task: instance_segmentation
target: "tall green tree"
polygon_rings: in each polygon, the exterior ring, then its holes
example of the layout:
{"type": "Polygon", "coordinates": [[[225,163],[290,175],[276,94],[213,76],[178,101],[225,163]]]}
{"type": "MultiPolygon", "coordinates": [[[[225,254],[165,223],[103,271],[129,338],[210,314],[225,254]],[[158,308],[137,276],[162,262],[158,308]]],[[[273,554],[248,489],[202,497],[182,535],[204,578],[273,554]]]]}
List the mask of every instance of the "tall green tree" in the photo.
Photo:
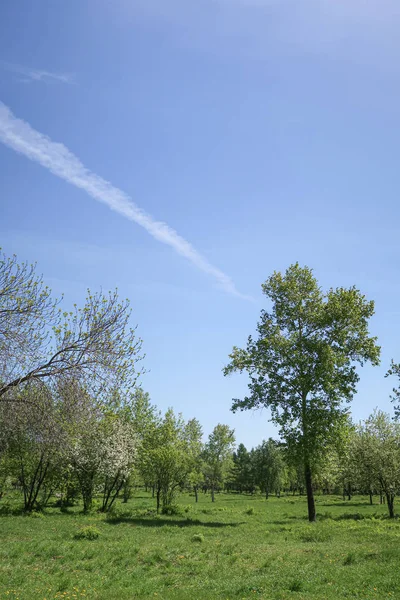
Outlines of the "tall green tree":
{"type": "Polygon", "coordinates": [[[234,430],[230,429],[227,425],[218,424],[214,429],[210,435],[204,449],[205,475],[211,489],[211,498],[213,503],[215,500],[215,488],[224,483],[226,478],[229,473],[233,463],[232,458],[232,454],[235,442],[234,430]]]}
{"type": "Polygon", "coordinates": [[[187,449],[188,469],[189,470],[187,479],[189,485],[193,490],[195,494],[195,501],[198,502],[198,491],[199,487],[204,481],[203,463],[202,454],[203,446],[202,439],[203,431],[200,423],[197,419],[193,418],[186,423],[184,430],[184,437],[187,449]]]}
{"type": "Polygon", "coordinates": [[[368,326],[370,317],[374,314],[374,303],[366,299],[355,287],[331,289],[324,294],[311,270],[296,263],[288,268],[285,273],[274,272],[261,287],[271,304],[270,310],[263,310],[258,325],[258,337],[254,340],[250,335],[246,349],[234,348],[230,356],[230,362],[224,370],[225,375],[238,371],[248,371],[250,378],[249,395],[242,400],[234,400],[232,411],[253,409],[263,406],[270,408],[273,420],[280,428],[280,435],[301,457],[305,475],[308,504],[308,519],[313,522],[316,516],[313,492],[313,466],[346,416],[342,402],[350,402],[355,392],[359,376],[355,366],[370,361],[374,366],[379,363],[380,349],[377,345],[376,338],[370,336],[368,326]]]}

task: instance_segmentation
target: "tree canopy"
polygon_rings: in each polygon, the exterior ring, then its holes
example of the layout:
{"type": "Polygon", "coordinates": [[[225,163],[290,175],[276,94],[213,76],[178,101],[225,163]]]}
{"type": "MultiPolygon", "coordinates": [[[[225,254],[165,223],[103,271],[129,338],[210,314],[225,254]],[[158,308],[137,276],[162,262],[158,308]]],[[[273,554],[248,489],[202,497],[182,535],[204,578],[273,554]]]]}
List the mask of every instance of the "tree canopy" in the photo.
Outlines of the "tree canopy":
{"type": "Polygon", "coordinates": [[[128,388],[133,386],[140,371],[137,366],[141,358],[142,343],[129,323],[131,312],[128,300],[120,301],[117,291],[106,294],[102,292],[93,294],[89,291],[83,308],[74,305],[73,310],[61,312],[60,299],[52,298],[50,289],[43,284],[42,277],[36,274],[36,265],[19,264],[15,256],[10,258],[3,254],[0,259],[0,399],[5,397],[12,389],[32,381],[47,381],[68,374],[78,378],[95,392],[100,393],[113,388],[128,388]]]}
{"type": "Polygon", "coordinates": [[[379,362],[380,350],[375,337],[369,335],[369,320],[374,313],[374,302],[368,300],[355,287],[331,289],[323,293],[311,269],[295,264],[290,266],[285,273],[274,272],[262,286],[263,293],[271,302],[271,310],[262,310],[257,329],[258,339],[249,336],[246,349],[234,348],[230,356],[230,362],[224,370],[225,375],[238,371],[248,371],[250,378],[249,388],[250,394],[242,400],[233,400],[233,410],[246,410],[265,406],[270,408],[273,420],[280,428],[280,434],[289,446],[294,446],[302,458],[306,480],[309,520],[315,520],[315,506],[312,489],[312,477],[313,463],[345,417],[346,410],[342,403],[350,402],[355,392],[359,377],[355,365],[370,362],[376,366],[379,362]]]}

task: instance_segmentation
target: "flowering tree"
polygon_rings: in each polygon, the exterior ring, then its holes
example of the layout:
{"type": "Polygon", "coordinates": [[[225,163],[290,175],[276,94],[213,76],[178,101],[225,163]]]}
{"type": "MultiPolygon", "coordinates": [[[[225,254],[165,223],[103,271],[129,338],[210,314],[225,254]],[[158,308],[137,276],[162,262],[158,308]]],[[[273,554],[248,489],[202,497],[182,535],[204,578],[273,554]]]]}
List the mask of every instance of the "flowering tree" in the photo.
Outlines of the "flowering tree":
{"type": "Polygon", "coordinates": [[[65,441],[51,391],[46,387],[33,383],[24,390],[13,395],[13,402],[8,402],[1,405],[0,418],[0,427],[2,431],[3,444],[8,474],[18,481],[22,488],[24,497],[24,508],[28,513],[40,505],[45,504],[57,484],[65,441]],[[40,495],[43,491],[43,496],[40,501],[40,495]]]}
{"type": "Polygon", "coordinates": [[[135,438],[132,426],[117,415],[99,416],[95,410],[88,409],[85,418],[76,423],[70,438],[68,454],[73,471],[77,478],[82,496],[85,512],[91,510],[95,491],[98,487],[102,492],[102,500],[101,511],[108,511],[113,504],[131,471],[135,453],[135,438]]]}
{"type": "Polygon", "coordinates": [[[101,444],[101,450],[99,474],[103,484],[102,503],[101,510],[104,512],[110,510],[119,493],[131,474],[134,463],[136,451],[136,440],[132,424],[116,416],[106,418],[102,424],[100,438],[101,444]]]}

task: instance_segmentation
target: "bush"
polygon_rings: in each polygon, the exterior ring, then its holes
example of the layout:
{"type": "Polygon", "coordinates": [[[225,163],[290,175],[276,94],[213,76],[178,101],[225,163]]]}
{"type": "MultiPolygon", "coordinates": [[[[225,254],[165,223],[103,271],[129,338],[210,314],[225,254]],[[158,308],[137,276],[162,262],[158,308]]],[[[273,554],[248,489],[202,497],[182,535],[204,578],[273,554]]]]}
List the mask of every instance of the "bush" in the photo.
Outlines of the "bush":
{"type": "Polygon", "coordinates": [[[28,513],[28,515],[30,518],[39,519],[43,519],[44,517],[43,513],[36,511],[28,513]]]}
{"type": "Polygon", "coordinates": [[[84,539],[91,540],[97,539],[100,535],[100,532],[96,527],[92,526],[86,526],[81,528],[74,534],[74,539],[80,540],[84,539]]]}
{"type": "Polygon", "coordinates": [[[163,515],[174,516],[179,516],[183,514],[182,508],[176,505],[167,505],[163,507],[161,511],[163,515]]]}
{"type": "Polygon", "coordinates": [[[198,534],[194,534],[191,539],[192,542],[196,542],[200,543],[204,542],[205,539],[203,534],[199,533],[198,534]]]}
{"type": "Polygon", "coordinates": [[[253,515],[254,513],[254,509],[253,507],[249,507],[249,508],[245,510],[245,514],[249,515],[253,515]]]}
{"type": "Polygon", "coordinates": [[[4,502],[0,507],[0,515],[9,515],[13,514],[13,510],[12,505],[8,502],[4,502]]]}

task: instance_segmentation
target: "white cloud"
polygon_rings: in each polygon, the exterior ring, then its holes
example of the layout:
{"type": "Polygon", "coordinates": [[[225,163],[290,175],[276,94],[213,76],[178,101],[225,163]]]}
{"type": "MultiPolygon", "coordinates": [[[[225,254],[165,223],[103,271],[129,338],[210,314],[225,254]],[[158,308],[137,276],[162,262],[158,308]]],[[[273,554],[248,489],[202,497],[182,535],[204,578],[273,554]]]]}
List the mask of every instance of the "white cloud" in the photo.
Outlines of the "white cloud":
{"type": "Polygon", "coordinates": [[[76,82],[73,74],[65,73],[56,73],[38,69],[31,68],[3,61],[0,61],[0,66],[4,69],[12,72],[18,75],[18,81],[27,83],[37,81],[39,82],[56,81],[68,84],[72,84],[76,82]]]}
{"type": "Polygon", "coordinates": [[[62,144],[54,142],[48,137],[32,128],[28,123],[16,117],[8,107],[0,101],[0,141],[10,148],[47,168],[51,172],[71,184],[83,190],[94,199],[105,204],[112,210],[143,227],[153,238],[169,246],[199,269],[214,278],[222,289],[227,293],[244,298],[251,299],[239,293],[230,277],[213,265],[195,249],[192,245],[167,224],[156,220],[135,204],[127,194],[104,179],[87,169],[77,157],[62,144]]]}

